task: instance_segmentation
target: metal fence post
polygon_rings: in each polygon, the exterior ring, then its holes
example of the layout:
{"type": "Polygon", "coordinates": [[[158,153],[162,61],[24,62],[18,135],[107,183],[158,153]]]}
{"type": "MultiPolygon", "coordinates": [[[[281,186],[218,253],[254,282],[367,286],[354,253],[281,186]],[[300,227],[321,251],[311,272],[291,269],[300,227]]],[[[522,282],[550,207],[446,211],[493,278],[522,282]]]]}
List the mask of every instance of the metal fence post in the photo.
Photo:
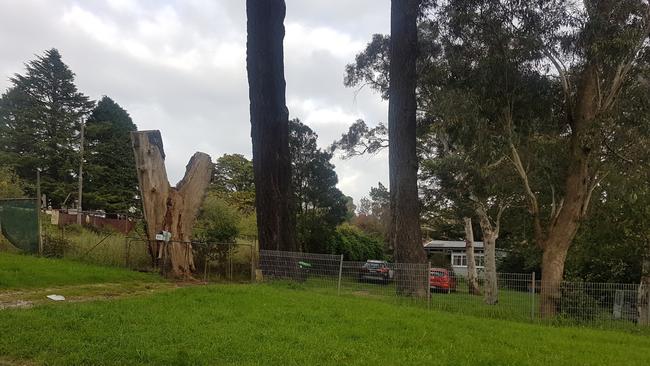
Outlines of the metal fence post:
{"type": "Polygon", "coordinates": [[[532,276],[531,291],[530,290],[531,296],[531,321],[533,321],[534,323],[535,317],[535,294],[536,280],[536,276],[535,272],[532,272],[532,276]]]}
{"type": "Polygon", "coordinates": [[[128,236],[125,236],[125,242],[124,249],[125,251],[124,256],[125,264],[125,268],[129,268],[129,240],[128,236]]]}
{"type": "Polygon", "coordinates": [[[430,286],[431,266],[431,262],[428,262],[428,268],[426,278],[427,298],[427,307],[429,311],[431,308],[431,290],[430,286]]]}
{"type": "Polygon", "coordinates": [[[343,254],[341,254],[340,259],[339,272],[338,276],[337,295],[340,295],[341,285],[342,276],[343,258],[343,254]]]}
{"type": "Polygon", "coordinates": [[[251,283],[254,283],[255,281],[255,266],[254,249],[254,245],[250,245],[250,257],[251,277],[251,283]]]}

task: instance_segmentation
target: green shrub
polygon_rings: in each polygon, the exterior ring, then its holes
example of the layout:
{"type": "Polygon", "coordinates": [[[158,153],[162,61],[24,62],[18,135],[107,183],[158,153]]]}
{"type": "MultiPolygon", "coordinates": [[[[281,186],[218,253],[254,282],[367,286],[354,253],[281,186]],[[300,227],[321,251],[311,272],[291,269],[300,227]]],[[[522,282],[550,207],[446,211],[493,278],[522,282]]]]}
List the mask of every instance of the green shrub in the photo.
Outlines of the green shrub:
{"type": "Polygon", "coordinates": [[[210,193],[202,206],[200,214],[194,227],[193,235],[195,240],[202,242],[234,242],[240,231],[240,214],[237,209],[231,206],[221,198],[210,193]]]}
{"type": "Polygon", "coordinates": [[[72,243],[66,238],[55,234],[45,233],[43,241],[43,254],[45,257],[58,258],[63,258],[67,251],[72,247],[72,243]]]}
{"type": "Polygon", "coordinates": [[[364,261],[368,259],[384,259],[383,246],[383,241],[381,238],[369,235],[365,233],[355,226],[345,223],[336,228],[336,231],[329,243],[329,251],[333,254],[343,254],[345,260],[358,261],[364,261]]]}

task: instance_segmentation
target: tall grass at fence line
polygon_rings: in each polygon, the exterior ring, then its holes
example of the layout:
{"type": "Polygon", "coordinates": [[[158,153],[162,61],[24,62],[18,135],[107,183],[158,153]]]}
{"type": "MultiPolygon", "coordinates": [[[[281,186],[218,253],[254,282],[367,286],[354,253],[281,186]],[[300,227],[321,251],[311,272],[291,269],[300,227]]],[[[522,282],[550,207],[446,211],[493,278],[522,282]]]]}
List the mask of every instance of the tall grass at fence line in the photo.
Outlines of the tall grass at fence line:
{"type": "Polygon", "coordinates": [[[0,252],[5,252],[16,253],[20,251],[14,246],[0,233],[0,252]]]}
{"type": "Polygon", "coordinates": [[[93,230],[77,225],[68,225],[61,227],[50,225],[45,225],[46,242],[44,246],[48,245],[47,241],[62,241],[63,248],[56,249],[62,251],[63,258],[96,264],[145,270],[151,268],[151,260],[147,251],[146,242],[141,240],[132,240],[123,234],[112,230],[93,230]]]}

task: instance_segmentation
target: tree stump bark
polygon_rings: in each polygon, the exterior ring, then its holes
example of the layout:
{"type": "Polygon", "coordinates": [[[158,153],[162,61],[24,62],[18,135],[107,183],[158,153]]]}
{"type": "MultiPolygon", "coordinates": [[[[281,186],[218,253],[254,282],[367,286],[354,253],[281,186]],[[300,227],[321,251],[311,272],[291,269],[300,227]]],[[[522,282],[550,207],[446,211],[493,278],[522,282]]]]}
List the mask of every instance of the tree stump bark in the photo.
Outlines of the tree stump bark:
{"type": "Polygon", "coordinates": [[[168,276],[187,279],[192,277],[192,273],[195,269],[191,243],[193,225],[203,202],[212,174],[213,166],[210,156],[202,152],[198,152],[194,154],[187,165],[184,177],[175,187],[171,187],[168,180],[164,162],[165,156],[160,132],[156,130],[131,132],[131,136],[139,185],[142,197],[144,219],[146,223],[146,232],[148,239],[148,247],[153,263],[169,268],[168,276]],[[156,235],[164,231],[171,233],[171,240],[167,242],[156,240],[156,235]]]}

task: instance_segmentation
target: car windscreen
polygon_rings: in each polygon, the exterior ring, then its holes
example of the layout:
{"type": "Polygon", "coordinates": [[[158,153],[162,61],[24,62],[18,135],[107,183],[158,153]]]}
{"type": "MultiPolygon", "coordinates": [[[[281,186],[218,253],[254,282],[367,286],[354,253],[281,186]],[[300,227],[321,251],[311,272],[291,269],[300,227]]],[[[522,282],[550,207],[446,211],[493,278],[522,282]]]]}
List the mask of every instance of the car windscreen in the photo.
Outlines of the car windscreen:
{"type": "Polygon", "coordinates": [[[368,263],[364,264],[364,267],[370,269],[379,269],[381,267],[380,264],[381,263],[368,263]]]}
{"type": "Polygon", "coordinates": [[[431,276],[436,277],[443,277],[447,274],[445,272],[441,271],[431,271],[431,276]]]}

